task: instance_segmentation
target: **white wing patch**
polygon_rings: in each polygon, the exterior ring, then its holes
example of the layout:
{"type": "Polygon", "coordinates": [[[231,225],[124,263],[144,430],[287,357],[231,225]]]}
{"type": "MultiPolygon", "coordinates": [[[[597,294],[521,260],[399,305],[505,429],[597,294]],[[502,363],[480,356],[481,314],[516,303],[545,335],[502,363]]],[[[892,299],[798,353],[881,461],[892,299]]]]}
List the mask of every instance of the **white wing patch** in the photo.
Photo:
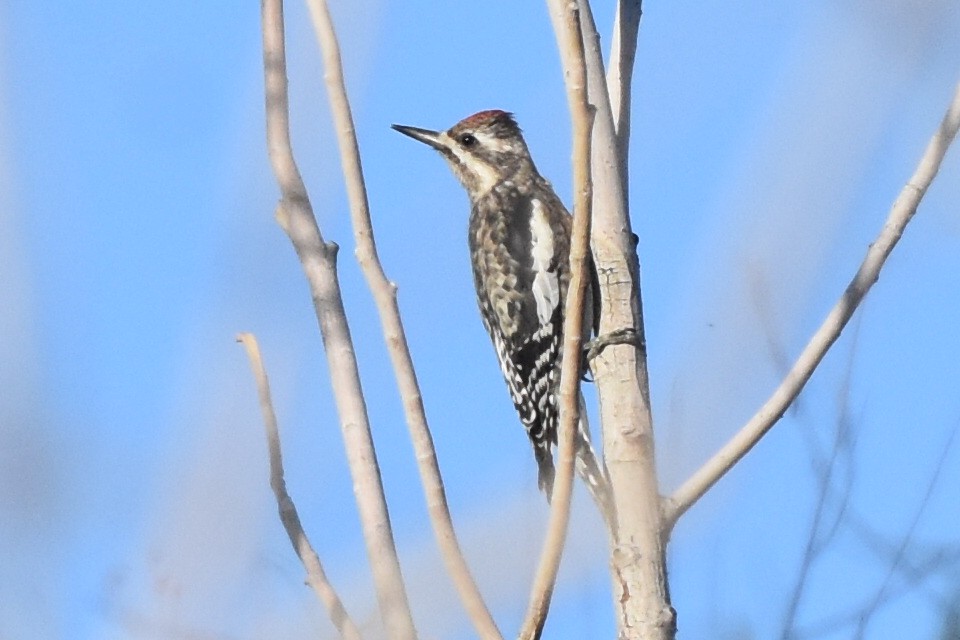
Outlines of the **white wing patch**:
{"type": "Polygon", "coordinates": [[[532,214],[530,218],[533,268],[535,274],[532,285],[533,294],[536,304],[538,317],[541,325],[547,325],[551,320],[555,310],[560,303],[560,291],[557,266],[553,264],[555,251],[553,234],[545,208],[539,199],[532,199],[532,214]]]}

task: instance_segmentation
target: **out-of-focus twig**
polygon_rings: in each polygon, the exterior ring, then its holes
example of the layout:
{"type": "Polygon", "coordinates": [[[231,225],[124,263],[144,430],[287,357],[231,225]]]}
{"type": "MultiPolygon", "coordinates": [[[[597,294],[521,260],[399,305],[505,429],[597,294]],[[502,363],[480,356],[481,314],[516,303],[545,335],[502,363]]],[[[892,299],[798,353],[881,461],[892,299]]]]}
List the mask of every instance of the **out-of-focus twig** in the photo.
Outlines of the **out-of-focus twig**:
{"type": "Polygon", "coordinates": [[[312,546],[302,526],[295,504],[286,489],[277,421],[272,402],[269,383],[257,341],[252,333],[240,333],[236,338],[245,348],[257,387],[260,406],[267,438],[270,472],[270,484],[275,496],[281,521],[296,553],[307,573],[307,583],[327,609],[330,618],[344,640],[362,640],[359,630],[345,609],[338,595],[328,580],[318,555],[312,546]]]}
{"type": "Polygon", "coordinates": [[[557,470],[551,501],[551,513],[544,546],[532,587],[527,612],[518,637],[523,640],[540,638],[549,608],[566,539],[572,494],[575,455],[574,436],[580,416],[580,384],[584,304],[588,273],[589,235],[591,220],[592,188],[590,173],[590,149],[593,112],[587,98],[586,76],[578,6],[563,0],[548,0],[560,51],[567,71],[565,81],[573,131],[573,174],[574,192],[573,225],[570,253],[571,277],[564,310],[563,347],[559,393],[560,416],[558,429],[557,470]]]}
{"type": "Polygon", "coordinates": [[[959,430],[955,427],[943,447],[937,463],[927,485],[924,495],[907,529],[904,533],[890,561],[888,569],[883,581],[859,619],[854,640],[861,640],[865,637],[867,630],[875,615],[880,609],[886,598],[895,574],[904,560],[908,547],[912,543],[918,525],[934,491],[938,486],[940,477],[959,430]]]}
{"type": "Polygon", "coordinates": [[[275,217],[289,237],[300,260],[309,285],[327,357],[329,372],[360,518],[375,584],[381,615],[389,637],[401,640],[414,640],[416,634],[397,555],[350,333],[336,271],[337,246],[323,240],[293,155],[289,132],[289,115],[282,0],[261,0],[262,17],[268,153],[282,193],[275,217]]]}
{"type": "Polygon", "coordinates": [[[781,640],[787,640],[794,637],[795,623],[808,582],[812,576],[814,567],[829,547],[845,517],[850,494],[853,490],[854,474],[853,468],[855,439],[851,435],[852,428],[849,408],[855,355],[857,351],[860,322],[855,325],[854,341],[849,351],[843,378],[837,389],[838,404],[832,446],[829,454],[817,452],[811,442],[812,461],[818,487],[813,516],[807,534],[807,538],[781,625],[781,640]],[[831,509],[837,512],[828,524],[831,509]],[[847,473],[840,473],[846,461],[847,473]],[[834,500],[834,494],[839,494],[834,500]]]}
{"type": "Polygon", "coordinates": [[[895,201],[878,237],[870,246],[862,263],[841,297],[804,349],[785,378],[767,401],[739,432],[664,502],[665,524],[670,527],[757,443],[781,417],[803,388],[826,353],[837,339],[859,305],[878,278],[883,265],[916,212],[960,126],[960,86],[959,84],[944,117],[929,143],[914,173],[895,201]]]}
{"type": "Polygon", "coordinates": [[[461,550],[451,519],[433,440],[428,426],[419,386],[401,318],[396,296],[397,286],[387,279],[377,253],[355,128],[344,80],[340,49],[326,0],[308,0],[314,28],[321,50],[325,72],[324,76],[336,132],[356,243],[356,255],[374,297],[400,392],[434,532],[447,569],[479,636],[486,639],[498,639],[502,637],[477,587],[461,550]]]}

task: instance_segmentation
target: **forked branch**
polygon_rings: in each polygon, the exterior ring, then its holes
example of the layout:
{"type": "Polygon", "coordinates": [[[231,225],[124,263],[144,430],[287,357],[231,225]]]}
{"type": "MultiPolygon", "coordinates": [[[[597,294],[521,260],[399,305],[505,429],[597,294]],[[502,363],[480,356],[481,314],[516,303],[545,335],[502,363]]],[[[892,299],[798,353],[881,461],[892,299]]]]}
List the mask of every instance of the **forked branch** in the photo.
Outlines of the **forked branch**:
{"type": "Polygon", "coordinates": [[[359,631],[345,609],[338,595],[328,580],[318,555],[312,546],[302,526],[295,504],[286,489],[277,420],[273,406],[268,379],[255,335],[241,332],[236,338],[245,348],[258,390],[258,397],[267,438],[270,472],[270,483],[276,499],[280,518],[295,551],[307,573],[307,583],[327,610],[331,620],[344,640],[362,640],[359,631]]]}
{"type": "Polygon", "coordinates": [[[841,297],[806,346],[785,378],[767,401],[736,435],[664,502],[664,525],[667,530],[756,444],[779,420],[801,391],[822,359],[838,337],[874,283],[878,280],[881,269],[917,210],[960,126],[960,85],[958,85],[940,126],[928,144],[917,168],[895,201],[877,239],[871,244],[861,265],[841,297]]]}
{"type": "Polygon", "coordinates": [[[610,101],[624,190],[628,191],[628,168],[631,114],[631,97],[632,81],[637,45],[637,40],[642,12],[640,0],[618,0],[616,9],[607,77],[607,90],[610,101]]]}

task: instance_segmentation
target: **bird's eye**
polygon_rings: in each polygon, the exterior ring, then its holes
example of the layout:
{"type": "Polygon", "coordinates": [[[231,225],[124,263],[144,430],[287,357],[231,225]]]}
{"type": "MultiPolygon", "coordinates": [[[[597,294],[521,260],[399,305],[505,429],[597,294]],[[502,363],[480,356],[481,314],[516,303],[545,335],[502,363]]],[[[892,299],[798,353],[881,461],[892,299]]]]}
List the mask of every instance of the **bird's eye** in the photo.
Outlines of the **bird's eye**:
{"type": "Polygon", "coordinates": [[[476,144],[477,140],[473,135],[469,134],[462,134],[459,139],[460,144],[465,147],[470,147],[476,144]]]}

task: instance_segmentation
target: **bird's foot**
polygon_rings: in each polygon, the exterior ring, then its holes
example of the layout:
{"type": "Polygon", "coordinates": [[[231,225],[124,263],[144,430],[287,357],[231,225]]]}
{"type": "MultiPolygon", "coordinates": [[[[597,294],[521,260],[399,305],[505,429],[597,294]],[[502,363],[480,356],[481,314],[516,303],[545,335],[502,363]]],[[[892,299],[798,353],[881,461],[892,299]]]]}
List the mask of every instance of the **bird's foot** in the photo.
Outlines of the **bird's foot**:
{"type": "Polygon", "coordinates": [[[622,344],[627,344],[632,345],[639,349],[644,349],[645,345],[644,341],[635,329],[628,327],[600,335],[586,343],[583,348],[584,370],[584,381],[593,381],[587,378],[589,371],[589,363],[598,356],[606,348],[613,345],[622,344]]]}

